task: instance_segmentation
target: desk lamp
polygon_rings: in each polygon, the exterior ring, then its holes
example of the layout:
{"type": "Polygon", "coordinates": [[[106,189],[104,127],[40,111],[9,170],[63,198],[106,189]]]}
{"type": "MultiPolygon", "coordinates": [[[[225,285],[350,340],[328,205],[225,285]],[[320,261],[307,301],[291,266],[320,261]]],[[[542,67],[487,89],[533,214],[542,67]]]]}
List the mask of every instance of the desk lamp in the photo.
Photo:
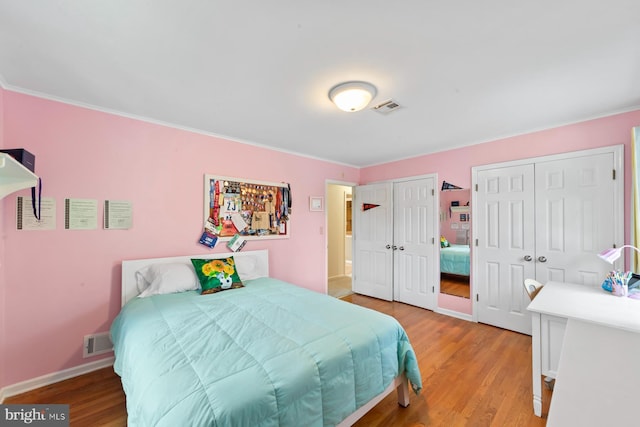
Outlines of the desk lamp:
{"type": "Polygon", "coordinates": [[[631,248],[635,250],[640,253],[640,249],[639,249],[634,246],[630,245],[624,245],[618,248],[613,248],[607,249],[599,253],[598,257],[611,264],[613,264],[621,255],[622,249],[626,247],[631,248]]]}

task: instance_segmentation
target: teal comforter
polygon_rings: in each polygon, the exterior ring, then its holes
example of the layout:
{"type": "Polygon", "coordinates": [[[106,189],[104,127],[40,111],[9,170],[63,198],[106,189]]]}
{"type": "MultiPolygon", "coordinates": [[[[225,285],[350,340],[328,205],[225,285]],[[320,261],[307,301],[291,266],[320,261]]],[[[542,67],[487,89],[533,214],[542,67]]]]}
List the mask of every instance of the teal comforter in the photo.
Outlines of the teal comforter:
{"type": "Polygon", "coordinates": [[[401,325],[392,317],[270,278],[245,282],[246,287],[208,295],[199,295],[196,291],[134,299],[125,306],[112,325],[111,332],[115,350],[115,371],[120,377],[127,396],[128,426],[334,426],[386,388],[398,374],[405,372],[415,393],[421,391],[421,378],[414,352],[401,325]]]}
{"type": "Polygon", "coordinates": [[[440,269],[442,273],[446,273],[466,276],[470,276],[470,247],[467,245],[456,245],[454,244],[449,247],[441,248],[440,251],[440,269]]]}

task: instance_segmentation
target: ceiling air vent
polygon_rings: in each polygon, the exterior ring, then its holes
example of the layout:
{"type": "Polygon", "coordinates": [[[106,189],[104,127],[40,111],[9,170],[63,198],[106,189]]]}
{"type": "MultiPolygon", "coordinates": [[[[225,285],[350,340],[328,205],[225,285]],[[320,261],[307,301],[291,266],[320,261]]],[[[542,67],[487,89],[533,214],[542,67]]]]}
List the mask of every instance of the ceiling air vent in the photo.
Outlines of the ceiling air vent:
{"type": "Polygon", "coordinates": [[[372,110],[383,114],[387,114],[391,112],[400,108],[402,107],[399,104],[393,100],[389,99],[389,100],[383,102],[379,104],[372,107],[372,110]]]}

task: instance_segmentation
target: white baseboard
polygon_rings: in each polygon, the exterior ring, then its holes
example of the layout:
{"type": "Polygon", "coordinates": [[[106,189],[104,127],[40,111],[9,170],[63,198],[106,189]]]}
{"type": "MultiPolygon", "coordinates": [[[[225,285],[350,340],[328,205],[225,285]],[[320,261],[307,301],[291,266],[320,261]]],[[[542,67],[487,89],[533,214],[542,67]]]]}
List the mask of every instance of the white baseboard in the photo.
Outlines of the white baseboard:
{"type": "Polygon", "coordinates": [[[114,356],[106,358],[80,365],[75,367],[52,373],[18,383],[10,385],[0,389],[0,404],[5,398],[24,393],[29,391],[84,374],[113,365],[114,356]]]}
{"type": "Polygon", "coordinates": [[[468,321],[473,321],[472,315],[458,312],[453,310],[439,308],[435,308],[434,312],[441,314],[447,315],[453,317],[468,321]]]}

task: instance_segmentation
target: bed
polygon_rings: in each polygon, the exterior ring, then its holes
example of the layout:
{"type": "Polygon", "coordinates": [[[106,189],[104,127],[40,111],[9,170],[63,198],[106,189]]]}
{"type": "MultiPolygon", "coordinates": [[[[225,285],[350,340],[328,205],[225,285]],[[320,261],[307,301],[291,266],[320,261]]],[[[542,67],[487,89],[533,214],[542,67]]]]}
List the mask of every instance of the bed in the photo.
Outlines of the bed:
{"type": "Polygon", "coordinates": [[[460,276],[470,276],[470,249],[469,245],[452,244],[448,247],[442,247],[440,250],[440,271],[442,273],[460,276]]]}
{"type": "Polygon", "coordinates": [[[268,277],[268,251],[241,252],[127,261],[122,262],[122,310],[112,324],[111,331],[115,354],[114,370],[120,376],[126,396],[129,426],[311,426],[350,426],[395,389],[401,406],[409,405],[409,384],[416,394],[420,392],[422,384],[415,354],[402,326],[393,317],[268,277]],[[226,258],[232,255],[244,287],[203,295],[197,290],[186,290],[138,298],[140,272],[161,267],[168,271],[177,266],[189,266],[192,259],[226,258]]]}

